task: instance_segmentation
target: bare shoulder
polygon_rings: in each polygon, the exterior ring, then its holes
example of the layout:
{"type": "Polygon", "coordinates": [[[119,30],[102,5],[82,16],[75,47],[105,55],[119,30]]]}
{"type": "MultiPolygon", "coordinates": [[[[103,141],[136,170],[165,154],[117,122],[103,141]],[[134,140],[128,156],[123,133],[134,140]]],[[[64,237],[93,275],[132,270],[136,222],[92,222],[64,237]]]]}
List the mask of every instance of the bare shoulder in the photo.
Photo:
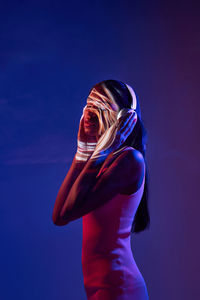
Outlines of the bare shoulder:
{"type": "Polygon", "coordinates": [[[128,146],[120,152],[120,154],[118,158],[121,163],[125,165],[126,165],[127,163],[130,168],[131,169],[136,167],[139,168],[144,168],[145,164],[144,158],[141,152],[136,149],[129,146],[128,146]]]}
{"type": "Polygon", "coordinates": [[[144,159],[142,153],[138,150],[132,147],[128,146],[124,149],[123,148],[123,152],[124,152],[135,160],[144,162],[144,159]]]}
{"type": "Polygon", "coordinates": [[[128,146],[118,150],[113,153],[107,158],[102,167],[99,173],[102,175],[101,180],[105,180],[105,179],[109,181],[111,186],[112,186],[112,190],[116,189],[119,193],[126,194],[131,194],[137,191],[141,185],[145,174],[145,164],[143,156],[141,152],[131,147],[128,146]]]}
{"type": "Polygon", "coordinates": [[[121,167],[121,179],[123,182],[123,193],[126,194],[131,194],[137,191],[140,187],[142,183],[143,179],[145,175],[145,163],[144,158],[141,152],[131,147],[126,147],[120,154],[118,158],[118,162],[120,163],[121,167]]]}

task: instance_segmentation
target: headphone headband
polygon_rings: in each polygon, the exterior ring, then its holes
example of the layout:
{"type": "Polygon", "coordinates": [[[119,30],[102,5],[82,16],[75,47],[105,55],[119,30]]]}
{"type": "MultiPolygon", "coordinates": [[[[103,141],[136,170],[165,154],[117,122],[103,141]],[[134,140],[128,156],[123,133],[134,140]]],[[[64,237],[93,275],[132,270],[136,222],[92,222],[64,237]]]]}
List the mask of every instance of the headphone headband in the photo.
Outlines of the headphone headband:
{"type": "Polygon", "coordinates": [[[131,108],[135,110],[136,110],[137,104],[136,96],[134,90],[131,88],[132,87],[127,84],[125,84],[129,91],[132,97],[132,101],[131,108]]]}

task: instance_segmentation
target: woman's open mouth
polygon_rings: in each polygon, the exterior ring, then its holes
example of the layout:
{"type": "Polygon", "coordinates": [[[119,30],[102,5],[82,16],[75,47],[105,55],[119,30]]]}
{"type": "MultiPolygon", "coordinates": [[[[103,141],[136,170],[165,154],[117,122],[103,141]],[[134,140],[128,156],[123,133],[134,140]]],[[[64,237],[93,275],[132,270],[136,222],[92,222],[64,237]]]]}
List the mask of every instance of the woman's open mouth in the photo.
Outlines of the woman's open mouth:
{"type": "Polygon", "coordinates": [[[85,121],[84,124],[86,127],[96,126],[96,123],[92,122],[89,122],[85,121]]]}

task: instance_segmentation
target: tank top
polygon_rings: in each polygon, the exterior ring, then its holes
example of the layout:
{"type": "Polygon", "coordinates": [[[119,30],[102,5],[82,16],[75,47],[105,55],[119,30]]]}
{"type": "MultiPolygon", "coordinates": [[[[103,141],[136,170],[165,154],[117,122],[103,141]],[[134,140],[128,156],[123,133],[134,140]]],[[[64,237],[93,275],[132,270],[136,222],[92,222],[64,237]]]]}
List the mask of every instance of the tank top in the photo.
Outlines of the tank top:
{"type": "Polygon", "coordinates": [[[140,187],[135,193],[128,195],[122,194],[118,194],[101,206],[82,217],[82,228],[83,232],[82,247],[82,256],[81,256],[84,285],[88,300],[128,300],[133,299],[146,300],[148,297],[146,285],[142,275],[137,266],[132,253],[130,240],[131,236],[131,228],[134,216],[141,200],[144,188],[145,176],[140,187]]]}

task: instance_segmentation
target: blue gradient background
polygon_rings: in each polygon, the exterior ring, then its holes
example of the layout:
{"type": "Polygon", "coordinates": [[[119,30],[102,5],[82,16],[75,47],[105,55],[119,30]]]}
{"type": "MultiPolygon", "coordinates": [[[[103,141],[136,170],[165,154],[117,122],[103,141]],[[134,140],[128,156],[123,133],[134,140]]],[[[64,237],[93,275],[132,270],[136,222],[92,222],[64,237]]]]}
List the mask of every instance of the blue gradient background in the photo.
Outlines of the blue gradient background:
{"type": "Polygon", "coordinates": [[[150,173],[149,200],[151,219],[151,226],[149,230],[132,237],[133,254],[146,282],[151,300],[200,299],[199,271],[200,267],[199,216],[199,155],[200,151],[199,138],[199,67],[199,11],[198,2],[186,1],[71,1],[20,1],[1,1],[0,10],[0,169],[1,207],[0,211],[1,245],[1,265],[0,292],[2,300],[18,299],[41,300],[86,299],[83,283],[81,260],[82,220],[77,220],[64,227],[58,227],[54,225],[51,218],[54,204],[58,190],[69,168],[76,150],[76,143],[79,120],[90,88],[96,83],[105,79],[118,79],[132,85],[139,96],[143,119],[148,132],[147,160],[150,173]]]}

